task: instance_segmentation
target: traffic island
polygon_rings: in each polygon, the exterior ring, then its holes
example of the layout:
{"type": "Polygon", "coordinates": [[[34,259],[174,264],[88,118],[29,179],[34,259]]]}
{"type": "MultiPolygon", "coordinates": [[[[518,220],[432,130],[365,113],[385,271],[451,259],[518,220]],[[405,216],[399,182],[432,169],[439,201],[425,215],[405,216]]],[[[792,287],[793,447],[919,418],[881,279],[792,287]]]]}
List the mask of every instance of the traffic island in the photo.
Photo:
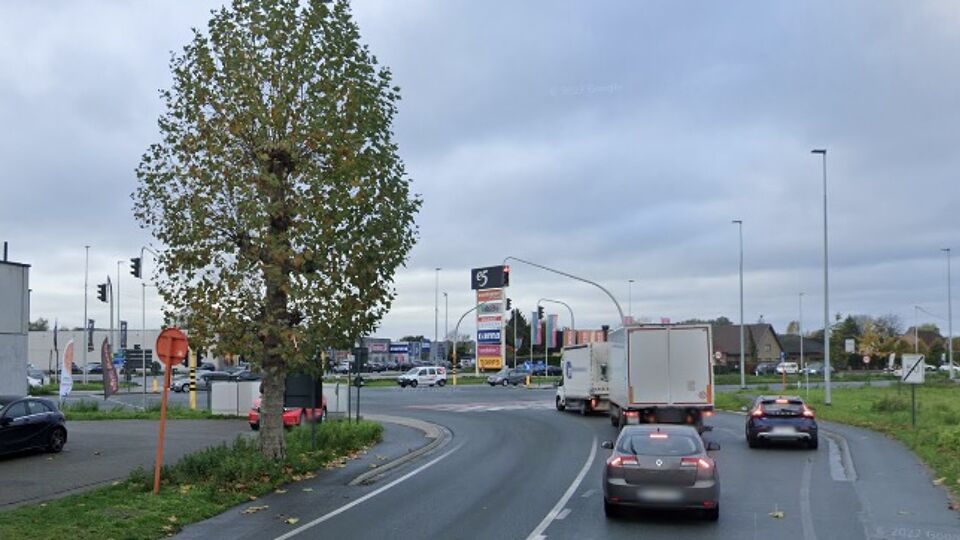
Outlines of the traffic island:
{"type": "Polygon", "coordinates": [[[287,457],[282,461],[267,460],[258,452],[256,438],[239,437],[230,445],[220,445],[185,456],[175,464],[162,467],[160,494],[152,495],[152,475],[144,469],[137,469],[125,480],[104,488],[43,503],[25,506],[0,514],[0,538],[37,539],[55,538],[90,539],[115,538],[147,539],[162,538],[178,532],[184,525],[207,519],[243,502],[251,502],[285,484],[316,476],[316,471],[354,459],[382,439],[383,427],[377,423],[362,421],[358,423],[330,422],[317,426],[317,450],[312,450],[311,429],[299,428],[287,432],[287,457]]]}

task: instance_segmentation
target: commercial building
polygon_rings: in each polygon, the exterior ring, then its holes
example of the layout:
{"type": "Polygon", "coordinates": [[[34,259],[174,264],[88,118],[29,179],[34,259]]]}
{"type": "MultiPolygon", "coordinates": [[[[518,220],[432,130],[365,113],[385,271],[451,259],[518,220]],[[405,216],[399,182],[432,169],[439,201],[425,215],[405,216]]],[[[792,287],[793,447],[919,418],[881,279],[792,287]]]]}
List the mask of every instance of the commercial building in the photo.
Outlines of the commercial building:
{"type": "Polygon", "coordinates": [[[25,395],[27,390],[28,336],[30,312],[29,285],[29,265],[11,262],[7,258],[7,248],[4,242],[3,256],[0,262],[0,395],[25,395]]]}

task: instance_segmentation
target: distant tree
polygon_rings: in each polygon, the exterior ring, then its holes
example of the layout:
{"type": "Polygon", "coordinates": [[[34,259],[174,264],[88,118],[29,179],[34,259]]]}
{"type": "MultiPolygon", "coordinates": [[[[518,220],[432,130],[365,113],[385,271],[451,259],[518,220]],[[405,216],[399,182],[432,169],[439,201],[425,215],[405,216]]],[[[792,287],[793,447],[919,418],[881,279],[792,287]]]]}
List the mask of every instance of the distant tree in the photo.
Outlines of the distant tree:
{"type": "Polygon", "coordinates": [[[29,322],[28,327],[29,331],[50,331],[49,322],[47,319],[41,317],[34,321],[29,322]]]}
{"type": "Polygon", "coordinates": [[[796,321],[790,321],[786,328],[785,333],[789,335],[799,335],[799,323],[796,321]]]}
{"type": "Polygon", "coordinates": [[[347,348],[374,330],[394,300],[393,274],[405,262],[418,234],[413,220],[422,202],[413,194],[391,130],[400,95],[389,74],[362,43],[347,0],[235,0],[213,12],[206,32],[194,31],[192,41],[171,60],[172,88],[160,92],[165,109],[159,120],[160,141],[148,147],[136,171],[139,183],[133,196],[135,218],[161,245],[156,286],[171,313],[190,312],[190,340],[202,346],[217,345],[262,365],[263,395],[259,450],[269,460],[286,456],[282,418],[285,377],[288,371],[315,369],[308,359],[323,347],[347,348]]]}
{"type": "Polygon", "coordinates": [[[724,316],[721,316],[715,319],[705,319],[693,318],[684,320],[679,322],[678,324],[708,324],[716,326],[728,326],[734,324],[731,320],[724,316]]]}
{"type": "Polygon", "coordinates": [[[939,336],[941,332],[939,328],[936,324],[932,323],[923,323],[916,328],[920,331],[929,332],[933,332],[939,336]]]}
{"type": "Polygon", "coordinates": [[[523,344],[522,350],[518,352],[521,356],[524,351],[529,351],[528,347],[530,342],[530,325],[519,309],[513,309],[505,327],[505,342],[508,346],[508,350],[513,351],[514,355],[518,354],[516,350],[516,343],[514,343],[514,334],[519,342],[523,344]]]}
{"type": "Polygon", "coordinates": [[[404,342],[417,342],[432,341],[427,339],[422,335],[409,335],[401,337],[399,341],[404,342]]]}
{"type": "Polygon", "coordinates": [[[903,324],[902,320],[898,315],[892,314],[885,314],[878,317],[874,320],[876,327],[876,331],[882,336],[888,338],[898,336],[903,333],[903,324]]]}
{"type": "Polygon", "coordinates": [[[713,321],[713,324],[719,326],[729,326],[734,324],[731,320],[724,316],[720,316],[713,321]]]}

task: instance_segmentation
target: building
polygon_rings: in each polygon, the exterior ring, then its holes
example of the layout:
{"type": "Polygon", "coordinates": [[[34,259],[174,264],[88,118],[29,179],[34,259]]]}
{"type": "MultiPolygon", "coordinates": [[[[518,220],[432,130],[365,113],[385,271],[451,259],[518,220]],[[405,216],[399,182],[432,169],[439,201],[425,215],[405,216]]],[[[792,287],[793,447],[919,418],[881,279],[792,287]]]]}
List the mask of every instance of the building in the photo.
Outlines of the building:
{"type": "Polygon", "coordinates": [[[0,395],[24,395],[27,391],[28,338],[30,311],[29,286],[29,265],[11,262],[7,258],[7,248],[4,242],[3,258],[0,262],[0,395]]]}
{"type": "MultiPolygon", "coordinates": [[[[81,330],[58,329],[57,342],[61,355],[64,348],[69,341],[73,340],[75,344],[74,364],[83,369],[87,363],[101,362],[101,347],[104,339],[108,337],[111,332],[107,329],[98,329],[94,330],[92,342],[93,351],[88,351],[86,331],[81,330]]],[[[29,333],[28,357],[30,363],[37,368],[45,371],[56,372],[58,368],[58,361],[54,349],[54,331],[33,331],[29,333]]],[[[156,341],[160,331],[148,329],[144,331],[138,330],[128,330],[127,341],[127,347],[132,349],[136,346],[152,351],[153,361],[160,362],[154,350],[156,341]]],[[[111,343],[115,343],[120,338],[118,329],[114,338],[110,339],[111,343]]],[[[205,357],[203,361],[211,361],[205,357]]]]}
{"type": "MultiPolygon", "coordinates": [[[[751,372],[758,363],[765,362],[779,362],[783,347],[772,325],[765,323],[744,325],[744,351],[746,370],[751,372]]],[[[715,365],[722,369],[738,369],[740,356],[740,325],[713,325],[712,334],[715,365]]]]}
{"type": "Polygon", "coordinates": [[[587,330],[577,329],[575,332],[568,328],[564,328],[562,342],[564,346],[595,342],[602,342],[606,341],[606,332],[603,330],[587,330]]]}
{"type": "Polygon", "coordinates": [[[922,329],[918,330],[914,327],[910,327],[900,338],[909,345],[911,353],[915,348],[918,339],[919,341],[918,351],[925,352],[936,346],[946,347],[946,338],[936,331],[922,329]]]}
{"type": "MultiPolygon", "coordinates": [[[[800,347],[801,337],[794,334],[785,334],[778,337],[787,361],[796,362],[800,363],[800,347]]],[[[824,354],[823,341],[804,337],[803,339],[803,357],[804,363],[817,362],[822,362],[824,358],[824,354]]]]}

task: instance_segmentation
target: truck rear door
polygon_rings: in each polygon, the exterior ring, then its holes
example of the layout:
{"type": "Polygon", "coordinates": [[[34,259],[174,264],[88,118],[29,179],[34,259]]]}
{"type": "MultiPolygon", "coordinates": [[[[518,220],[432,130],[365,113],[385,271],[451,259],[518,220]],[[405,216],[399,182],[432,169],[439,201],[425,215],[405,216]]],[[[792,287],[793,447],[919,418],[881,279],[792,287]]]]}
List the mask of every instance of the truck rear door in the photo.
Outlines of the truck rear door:
{"type": "Polygon", "coordinates": [[[666,403],[670,401],[669,345],[668,332],[661,328],[637,328],[629,330],[628,360],[629,380],[631,385],[630,392],[630,402],[643,404],[666,403]]]}
{"type": "Polygon", "coordinates": [[[702,404],[709,403],[708,396],[708,387],[711,381],[710,348],[709,337],[707,329],[702,327],[670,328],[669,334],[670,360],[669,366],[670,374],[669,388],[671,402],[678,404],[702,404]]]}

